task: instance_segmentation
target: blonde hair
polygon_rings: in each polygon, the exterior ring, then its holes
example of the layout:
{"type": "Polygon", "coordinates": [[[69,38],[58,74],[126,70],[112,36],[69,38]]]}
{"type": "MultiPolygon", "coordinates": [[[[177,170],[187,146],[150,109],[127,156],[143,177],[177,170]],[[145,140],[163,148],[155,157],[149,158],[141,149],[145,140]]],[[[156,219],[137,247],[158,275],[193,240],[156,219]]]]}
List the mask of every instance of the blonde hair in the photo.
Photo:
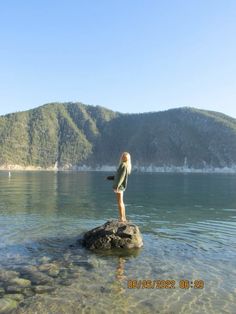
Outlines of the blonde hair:
{"type": "Polygon", "coordinates": [[[122,163],[125,163],[127,167],[128,174],[132,173],[131,172],[132,166],[131,161],[131,157],[129,153],[127,152],[123,152],[120,158],[119,165],[122,163]],[[126,161],[123,160],[124,157],[126,157],[126,161]]]}

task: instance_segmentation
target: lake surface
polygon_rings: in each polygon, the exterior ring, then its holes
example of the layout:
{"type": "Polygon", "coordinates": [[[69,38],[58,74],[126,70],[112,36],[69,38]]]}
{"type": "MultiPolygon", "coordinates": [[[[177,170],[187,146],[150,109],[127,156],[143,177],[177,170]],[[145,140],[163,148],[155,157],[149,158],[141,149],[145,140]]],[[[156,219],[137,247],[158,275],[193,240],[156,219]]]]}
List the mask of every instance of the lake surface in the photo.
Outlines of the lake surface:
{"type": "Polygon", "coordinates": [[[139,226],[143,236],[144,245],[143,249],[126,252],[93,253],[81,247],[77,241],[85,231],[102,224],[109,219],[119,217],[114,193],[111,188],[111,182],[104,180],[108,173],[96,172],[12,172],[10,179],[7,172],[0,172],[0,275],[3,279],[0,283],[0,314],[5,306],[14,308],[13,313],[167,313],[235,313],[236,303],[236,174],[182,174],[134,173],[130,176],[127,190],[124,195],[127,218],[139,226]],[[43,274],[41,279],[24,289],[15,292],[12,277],[29,279],[29,271],[43,274]],[[188,288],[178,287],[190,283],[188,288]],[[169,279],[173,288],[168,289],[169,279]],[[147,279],[153,286],[147,286],[147,279]],[[132,282],[134,289],[129,288],[132,282]]]}

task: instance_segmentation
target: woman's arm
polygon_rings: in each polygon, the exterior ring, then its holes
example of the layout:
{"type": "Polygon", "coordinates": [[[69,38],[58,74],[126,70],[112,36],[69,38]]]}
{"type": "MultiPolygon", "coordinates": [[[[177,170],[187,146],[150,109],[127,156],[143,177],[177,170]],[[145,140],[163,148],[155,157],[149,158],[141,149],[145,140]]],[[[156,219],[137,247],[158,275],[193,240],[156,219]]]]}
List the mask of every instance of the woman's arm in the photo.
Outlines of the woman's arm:
{"type": "Polygon", "coordinates": [[[113,189],[117,190],[120,186],[125,178],[127,169],[126,168],[125,164],[121,164],[117,171],[117,173],[115,177],[115,181],[113,185],[113,189]]]}

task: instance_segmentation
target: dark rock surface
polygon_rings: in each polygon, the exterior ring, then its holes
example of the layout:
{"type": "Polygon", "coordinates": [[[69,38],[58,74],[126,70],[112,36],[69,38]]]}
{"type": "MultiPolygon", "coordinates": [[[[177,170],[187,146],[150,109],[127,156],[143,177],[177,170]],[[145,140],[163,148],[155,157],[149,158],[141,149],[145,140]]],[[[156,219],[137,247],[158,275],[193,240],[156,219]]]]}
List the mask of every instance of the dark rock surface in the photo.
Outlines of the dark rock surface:
{"type": "Polygon", "coordinates": [[[85,233],[83,237],[82,244],[87,248],[92,250],[95,249],[102,249],[123,248],[127,248],[129,249],[142,247],[143,245],[142,237],[138,227],[134,224],[130,222],[120,222],[117,220],[109,220],[104,224],[89,231],[85,233]]]}

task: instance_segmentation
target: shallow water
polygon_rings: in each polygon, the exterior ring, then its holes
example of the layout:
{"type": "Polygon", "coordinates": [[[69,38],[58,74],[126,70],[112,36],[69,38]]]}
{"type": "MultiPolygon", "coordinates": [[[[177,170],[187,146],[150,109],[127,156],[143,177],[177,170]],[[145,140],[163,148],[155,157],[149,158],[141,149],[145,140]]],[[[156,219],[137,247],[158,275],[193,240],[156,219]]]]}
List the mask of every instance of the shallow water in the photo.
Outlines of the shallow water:
{"type": "MultiPolygon", "coordinates": [[[[28,278],[25,268],[34,266],[38,269],[48,265],[56,268],[57,272],[48,276],[53,290],[36,293],[35,284],[20,293],[21,301],[17,300],[13,313],[132,313],[193,313],[235,313],[236,295],[236,175],[216,174],[142,174],[134,173],[130,176],[125,198],[127,218],[139,226],[143,236],[144,246],[141,250],[93,253],[83,249],[77,241],[85,231],[102,224],[108,219],[117,217],[117,208],[114,194],[111,188],[111,182],[105,180],[107,173],[87,172],[76,173],[68,172],[12,172],[10,179],[7,172],[0,172],[0,271],[17,271],[20,278],[28,278]],[[201,280],[205,287],[183,289],[179,287],[180,280],[188,280],[190,285],[198,284],[197,280],[201,280]],[[127,286],[135,279],[137,287],[132,289],[127,286]],[[167,280],[172,280],[173,289],[169,289],[167,280]],[[160,288],[158,280],[162,280],[161,284],[166,284],[165,288],[160,288]],[[152,286],[144,286],[148,279],[152,286]]],[[[8,300],[14,294],[9,292],[10,280],[0,283],[0,296],[8,300]]]]}

